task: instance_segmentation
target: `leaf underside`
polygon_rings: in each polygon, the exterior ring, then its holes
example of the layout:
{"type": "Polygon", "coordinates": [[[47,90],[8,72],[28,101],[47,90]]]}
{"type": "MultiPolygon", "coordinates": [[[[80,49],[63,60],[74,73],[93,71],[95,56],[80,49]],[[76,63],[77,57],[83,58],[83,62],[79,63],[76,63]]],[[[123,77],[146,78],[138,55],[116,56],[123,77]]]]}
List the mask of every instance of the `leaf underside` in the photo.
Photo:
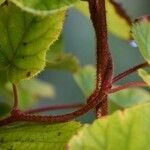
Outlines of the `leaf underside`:
{"type": "Polygon", "coordinates": [[[70,123],[56,124],[51,125],[41,124],[32,124],[30,123],[26,124],[14,125],[0,128],[0,149],[3,150],[9,150],[7,149],[16,150],[62,150],[66,149],[67,142],[68,142],[72,135],[74,135],[81,125],[79,123],[75,122],[68,122],[70,123]]]}
{"type": "Polygon", "coordinates": [[[146,71],[142,69],[139,69],[138,72],[139,76],[143,79],[143,81],[149,85],[150,87],[150,74],[146,71]]]}
{"type": "Polygon", "coordinates": [[[124,112],[118,111],[112,115],[108,117],[106,117],[102,119],[97,120],[91,125],[83,127],[83,128],[78,134],[73,137],[69,143],[69,150],[144,150],[149,150],[150,148],[150,132],[149,128],[150,122],[150,104],[146,104],[148,105],[143,105],[135,107],[134,108],[125,110],[124,112]]]}
{"type": "Polygon", "coordinates": [[[132,33],[133,37],[137,44],[139,48],[139,49],[143,56],[146,61],[150,64],[150,16],[144,16],[140,18],[133,24],[132,29],[132,33]]]}
{"type": "Polygon", "coordinates": [[[62,29],[63,24],[65,15],[65,12],[61,12],[54,15],[42,17],[29,14],[21,10],[13,4],[11,3],[10,2],[8,6],[4,6],[0,8],[0,64],[0,73],[3,77],[3,80],[14,82],[18,82],[22,79],[30,78],[32,77],[41,71],[45,66],[45,58],[46,52],[51,44],[57,39],[62,29]]]}
{"type": "Polygon", "coordinates": [[[150,102],[150,93],[145,90],[141,88],[128,88],[130,89],[126,89],[122,91],[114,93],[109,95],[109,100],[110,100],[115,103],[123,109],[124,108],[132,107],[132,106],[143,103],[150,102]]]}
{"type": "Polygon", "coordinates": [[[42,15],[46,15],[51,14],[65,10],[73,5],[73,3],[77,2],[79,0],[58,0],[60,1],[56,0],[11,0],[12,2],[22,9],[26,11],[30,12],[34,14],[42,15]]]}
{"type": "Polygon", "coordinates": [[[4,3],[5,0],[0,0],[0,5],[4,3]]]}
{"type": "Polygon", "coordinates": [[[94,90],[96,86],[96,70],[93,66],[89,65],[87,65],[76,72],[74,75],[74,78],[77,84],[80,88],[85,96],[86,97],[90,96],[94,90]]]}
{"type": "Polygon", "coordinates": [[[80,65],[78,60],[73,54],[69,53],[68,53],[64,51],[65,49],[63,38],[61,35],[58,40],[54,43],[55,44],[51,46],[49,51],[47,52],[46,61],[46,69],[50,69],[53,70],[51,69],[58,70],[69,71],[74,73],[75,72],[80,68],[80,65]]]}

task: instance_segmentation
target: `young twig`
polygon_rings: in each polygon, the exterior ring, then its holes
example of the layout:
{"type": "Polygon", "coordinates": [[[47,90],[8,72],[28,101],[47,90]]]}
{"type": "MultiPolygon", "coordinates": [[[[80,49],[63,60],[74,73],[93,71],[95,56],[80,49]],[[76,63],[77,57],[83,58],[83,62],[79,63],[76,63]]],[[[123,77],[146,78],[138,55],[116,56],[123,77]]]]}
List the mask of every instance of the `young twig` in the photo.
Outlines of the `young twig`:
{"type": "Polygon", "coordinates": [[[50,111],[58,110],[65,109],[72,109],[79,108],[83,106],[83,104],[79,103],[81,104],[69,104],[59,105],[49,106],[38,108],[33,109],[25,111],[24,113],[31,114],[43,112],[50,111]]]}
{"type": "MultiPolygon", "coordinates": [[[[83,106],[78,110],[68,114],[62,115],[50,116],[52,115],[46,116],[36,115],[32,115],[21,112],[16,114],[16,116],[12,116],[12,115],[9,117],[3,120],[0,120],[0,126],[6,125],[17,121],[23,121],[32,122],[36,122],[43,123],[41,122],[50,123],[57,123],[69,121],[84,114],[89,111],[97,105],[98,105],[99,101],[100,100],[96,98],[99,97],[100,97],[99,95],[95,95],[94,93],[88,98],[89,102],[83,106]],[[92,100],[89,100],[90,99],[92,100]]],[[[105,95],[101,95],[101,96],[101,98],[102,102],[105,97],[105,95]]]]}
{"type": "Polygon", "coordinates": [[[143,63],[138,65],[131,68],[120,74],[113,78],[112,84],[113,83],[114,83],[120,80],[121,79],[122,79],[132,73],[136,71],[141,68],[147,67],[150,65],[146,62],[143,63]]]}
{"type": "MultiPolygon", "coordinates": [[[[91,20],[92,20],[95,31],[97,44],[97,82],[97,89],[100,89],[100,92],[105,93],[105,89],[107,88],[111,88],[112,77],[113,71],[113,65],[112,58],[111,54],[109,50],[108,41],[107,27],[106,20],[106,15],[105,0],[89,0],[89,7],[91,15],[91,20]]],[[[107,104],[107,102],[103,103],[103,105],[100,104],[100,102],[96,109],[97,111],[97,113],[101,112],[108,112],[105,110],[105,111],[100,109],[109,109],[104,104],[108,105],[107,104]]],[[[97,114],[97,116],[102,116],[99,114],[97,114]]],[[[106,97],[104,100],[107,101],[106,97]]],[[[106,114],[103,115],[107,115],[107,113],[106,114]]]]}
{"type": "Polygon", "coordinates": [[[109,90],[108,91],[109,94],[117,92],[128,88],[137,87],[147,87],[148,85],[144,82],[132,82],[125,84],[109,90]]]}

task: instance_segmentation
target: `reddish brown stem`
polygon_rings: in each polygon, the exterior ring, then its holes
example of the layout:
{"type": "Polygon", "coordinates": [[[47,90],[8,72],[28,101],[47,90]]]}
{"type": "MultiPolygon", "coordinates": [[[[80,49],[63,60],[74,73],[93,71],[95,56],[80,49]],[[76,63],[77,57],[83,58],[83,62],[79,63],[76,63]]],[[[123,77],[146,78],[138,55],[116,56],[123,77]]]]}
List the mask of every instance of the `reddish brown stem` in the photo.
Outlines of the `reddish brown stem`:
{"type": "Polygon", "coordinates": [[[30,114],[43,112],[56,110],[67,109],[72,109],[79,108],[83,106],[83,104],[79,103],[81,104],[73,104],[59,105],[49,106],[38,108],[25,111],[25,113],[30,114]]]}
{"type": "Polygon", "coordinates": [[[146,62],[143,63],[138,65],[131,68],[120,74],[113,78],[113,83],[114,83],[120,80],[121,79],[122,79],[132,73],[136,71],[141,68],[143,68],[148,66],[150,65],[146,62]]]}
{"type": "Polygon", "coordinates": [[[8,125],[9,124],[15,121],[14,117],[11,116],[5,119],[1,120],[0,121],[0,126],[8,125]]]}
{"type": "MultiPolygon", "coordinates": [[[[106,19],[106,15],[105,0],[89,0],[89,7],[91,15],[91,20],[92,20],[96,35],[97,47],[97,83],[96,87],[101,91],[99,92],[104,92],[106,88],[111,87],[112,74],[113,70],[113,64],[111,54],[109,50],[108,41],[108,37],[106,19]]],[[[99,102],[99,104],[96,109],[97,109],[97,113],[102,112],[101,108],[102,109],[109,109],[106,106],[102,105],[99,102]]],[[[97,116],[102,116],[99,114],[97,114],[97,116]]],[[[106,102],[102,104],[106,104],[108,102],[106,102]]],[[[107,101],[107,99],[104,100],[107,101]]],[[[106,110],[104,111],[107,112],[106,110]]]]}
{"type": "MultiPolygon", "coordinates": [[[[97,98],[98,97],[100,97],[100,95],[94,94],[95,92],[88,98],[91,99],[89,102],[80,109],[71,113],[63,115],[51,116],[32,115],[20,112],[19,112],[13,116],[10,117],[3,120],[0,120],[0,126],[1,126],[17,121],[21,121],[36,122],[40,122],[53,123],[57,123],[69,121],[84,114],[93,108],[97,105],[98,105],[99,101],[97,98]]],[[[101,95],[101,99],[102,101],[104,97],[105,99],[105,94],[103,94],[101,95]]]]}
{"type": "Polygon", "coordinates": [[[117,92],[128,88],[135,87],[147,87],[148,85],[144,82],[131,82],[124,85],[120,86],[119,86],[115,88],[108,90],[108,92],[109,94],[117,92]]]}
{"type": "Polygon", "coordinates": [[[107,115],[108,115],[108,102],[107,98],[109,97],[105,96],[104,100],[100,103],[97,105],[96,110],[97,112],[96,117],[99,118],[103,117],[107,115]],[[103,109],[98,109],[100,108],[105,108],[103,109]]]}
{"type": "Polygon", "coordinates": [[[106,22],[106,13],[105,4],[105,0],[89,0],[89,7],[91,15],[91,20],[92,20],[95,31],[97,44],[97,76],[99,76],[97,84],[99,83],[100,85],[97,85],[97,88],[101,88],[101,82],[105,77],[107,68],[108,62],[111,56],[108,45],[107,27],[106,22]]]}
{"type": "Polygon", "coordinates": [[[29,114],[20,117],[21,121],[27,121],[42,122],[57,123],[69,121],[84,114],[90,110],[92,110],[90,109],[94,107],[100,102],[97,100],[93,100],[95,101],[90,101],[90,103],[89,103],[86,105],[85,105],[80,109],[74,112],[68,114],[55,116],[48,116],[32,115],[27,115],[29,114]]]}

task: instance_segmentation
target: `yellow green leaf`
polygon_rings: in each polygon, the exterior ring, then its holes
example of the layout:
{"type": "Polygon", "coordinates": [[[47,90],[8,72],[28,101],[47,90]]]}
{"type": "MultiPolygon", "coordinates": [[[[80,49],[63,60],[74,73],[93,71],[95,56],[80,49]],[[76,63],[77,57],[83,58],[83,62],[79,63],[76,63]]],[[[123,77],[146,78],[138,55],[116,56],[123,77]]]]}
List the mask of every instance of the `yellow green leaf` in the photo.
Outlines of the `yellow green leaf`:
{"type": "Polygon", "coordinates": [[[141,69],[139,69],[138,72],[139,76],[150,86],[150,74],[148,74],[145,70],[141,69]]]}
{"type": "Polygon", "coordinates": [[[96,69],[92,66],[88,65],[84,67],[79,70],[74,74],[74,78],[76,82],[82,91],[85,96],[86,97],[90,96],[95,89],[96,85],[96,69]]]}
{"type": "Polygon", "coordinates": [[[72,6],[73,6],[74,3],[78,1],[79,0],[11,0],[12,2],[22,9],[28,12],[39,15],[48,15],[62,11],[63,11],[72,6]]]}
{"type": "Polygon", "coordinates": [[[148,104],[140,105],[133,108],[128,109],[123,112],[122,111],[118,111],[107,117],[102,118],[97,120],[91,125],[87,125],[82,128],[70,141],[68,147],[69,150],[122,150],[149,150],[150,148],[150,132],[149,128],[150,124],[150,103],[148,104]]]}
{"type": "Polygon", "coordinates": [[[150,16],[144,16],[142,17],[135,21],[135,22],[132,27],[132,31],[133,37],[137,44],[141,53],[146,61],[150,64],[150,16]]]}
{"type": "Polygon", "coordinates": [[[79,61],[78,60],[73,54],[64,52],[64,44],[62,36],[54,43],[55,44],[51,46],[49,51],[47,53],[46,65],[46,69],[62,70],[67,71],[76,72],[80,67],[79,61]]]}
{"type": "Polygon", "coordinates": [[[80,123],[76,122],[67,122],[69,123],[55,124],[30,124],[32,123],[10,125],[10,126],[0,128],[0,149],[3,150],[9,149],[16,150],[61,150],[65,150],[67,147],[67,143],[71,137],[73,135],[74,135],[81,126],[80,123]]]}
{"type": "Polygon", "coordinates": [[[65,12],[61,12],[54,15],[41,17],[43,16],[36,16],[25,12],[11,3],[9,3],[9,5],[0,8],[0,64],[0,70],[4,78],[8,81],[14,82],[18,82],[22,79],[26,79],[32,77],[41,71],[45,66],[45,60],[46,52],[49,48],[50,45],[55,41],[56,41],[62,29],[65,16],[65,12]]]}
{"type": "Polygon", "coordinates": [[[4,3],[5,0],[0,0],[0,6],[3,2],[4,3]]]}
{"type": "Polygon", "coordinates": [[[150,93],[147,91],[141,88],[130,88],[123,90],[109,95],[110,112],[112,113],[113,112],[119,109],[124,110],[126,108],[133,107],[133,106],[141,104],[150,102],[150,93]]]}

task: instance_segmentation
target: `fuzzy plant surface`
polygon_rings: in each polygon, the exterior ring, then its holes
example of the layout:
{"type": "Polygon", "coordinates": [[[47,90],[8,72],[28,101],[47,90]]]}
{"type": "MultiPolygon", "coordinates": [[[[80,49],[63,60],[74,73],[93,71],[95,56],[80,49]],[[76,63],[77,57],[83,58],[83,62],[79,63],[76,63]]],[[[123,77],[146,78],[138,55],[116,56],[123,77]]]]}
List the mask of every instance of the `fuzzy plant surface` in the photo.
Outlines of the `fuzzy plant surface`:
{"type": "MultiPolygon", "coordinates": [[[[128,14],[124,7],[115,0],[20,0],[0,0],[0,94],[4,100],[0,101],[0,150],[43,150],[48,150],[52,149],[57,150],[122,150],[150,150],[150,75],[149,71],[150,61],[150,16],[144,14],[134,21],[128,14]],[[75,9],[83,15],[90,21],[94,32],[96,48],[96,65],[82,65],[77,57],[73,54],[65,51],[63,32],[65,21],[68,16],[68,10],[72,8],[75,9]],[[72,74],[72,78],[80,89],[85,98],[85,102],[81,103],[71,103],[47,106],[37,108],[37,103],[40,99],[47,98],[52,98],[57,94],[53,85],[39,79],[37,74],[51,70],[67,71],[72,74]],[[145,61],[130,68],[117,75],[114,75],[115,66],[111,48],[109,45],[109,32],[121,39],[125,41],[132,41],[138,48],[141,55],[145,61]],[[86,123],[79,122],[77,118],[86,114],[93,109],[95,117],[91,123],[86,123]],[[119,85],[117,82],[122,80],[129,75],[136,72],[142,80],[124,83],[119,85]],[[66,114],[44,113],[58,110],[66,110],[68,109],[73,110],[66,114]]],[[[122,59],[127,59],[122,55],[122,59]]]]}

